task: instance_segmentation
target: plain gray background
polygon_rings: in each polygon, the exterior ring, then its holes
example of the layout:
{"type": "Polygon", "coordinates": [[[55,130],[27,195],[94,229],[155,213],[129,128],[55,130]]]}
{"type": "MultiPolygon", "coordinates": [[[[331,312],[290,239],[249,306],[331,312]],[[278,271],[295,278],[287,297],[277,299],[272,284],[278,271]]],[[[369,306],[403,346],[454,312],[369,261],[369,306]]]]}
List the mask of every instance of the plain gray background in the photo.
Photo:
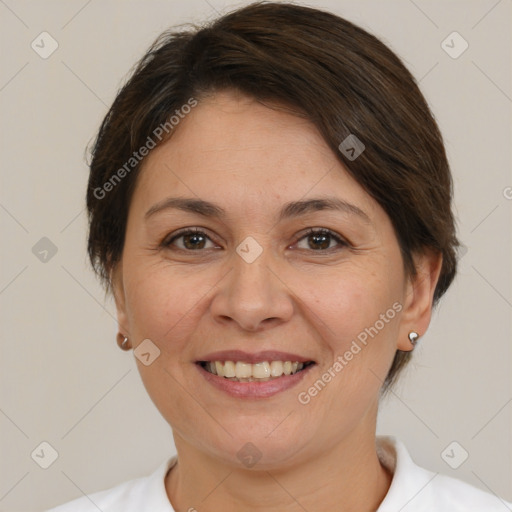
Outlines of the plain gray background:
{"type": "MultiPolygon", "coordinates": [[[[1,176],[0,217],[2,244],[0,279],[0,316],[2,337],[0,415],[0,511],[42,509],[152,471],[164,459],[175,453],[171,432],[144,391],[132,354],[120,352],[114,339],[117,329],[113,305],[104,295],[87,263],[85,245],[86,234],[85,191],[88,174],[84,153],[126,73],[160,32],[177,23],[205,21],[242,4],[217,0],[116,1],[112,0],[34,1],[0,0],[1,66],[0,70],[1,176]],[[45,470],[35,461],[44,441],[59,453],[56,461],[45,470]],[[46,58],[40,57],[52,44],[45,31],[59,44],[57,50],[46,58]]],[[[403,440],[418,464],[451,475],[512,501],[512,353],[511,224],[512,202],[511,149],[511,0],[408,0],[336,1],[320,0],[308,4],[330,10],[366,28],[390,45],[418,79],[443,132],[455,182],[455,206],[460,240],[466,245],[457,279],[441,303],[408,371],[381,410],[378,432],[393,434],[403,440]],[[452,465],[468,453],[469,457],[455,470],[441,456],[454,440],[459,444],[448,448],[452,465]],[[470,46],[456,59],[465,42],[470,46]]]]}

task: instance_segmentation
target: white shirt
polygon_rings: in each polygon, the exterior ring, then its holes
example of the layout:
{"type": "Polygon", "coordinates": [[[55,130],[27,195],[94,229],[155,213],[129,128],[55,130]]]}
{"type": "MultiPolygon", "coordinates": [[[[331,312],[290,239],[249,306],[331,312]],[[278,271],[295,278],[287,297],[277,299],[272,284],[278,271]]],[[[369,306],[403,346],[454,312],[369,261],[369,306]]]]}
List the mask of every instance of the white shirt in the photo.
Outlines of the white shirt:
{"type": "MultiPolygon", "coordinates": [[[[377,453],[380,461],[393,475],[392,482],[387,494],[376,512],[503,512],[512,511],[512,503],[507,502],[492,494],[483,491],[460,480],[429,471],[416,465],[411,458],[403,443],[391,436],[377,436],[377,453]]],[[[84,496],[52,509],[47,512],[128,512],[175,512],[166,494],[164,479],[168,471],[176,462],[176,457],[172,457],[161,464],[155,472],[149,476],[128,481],[107,490],[84,496]]]]}

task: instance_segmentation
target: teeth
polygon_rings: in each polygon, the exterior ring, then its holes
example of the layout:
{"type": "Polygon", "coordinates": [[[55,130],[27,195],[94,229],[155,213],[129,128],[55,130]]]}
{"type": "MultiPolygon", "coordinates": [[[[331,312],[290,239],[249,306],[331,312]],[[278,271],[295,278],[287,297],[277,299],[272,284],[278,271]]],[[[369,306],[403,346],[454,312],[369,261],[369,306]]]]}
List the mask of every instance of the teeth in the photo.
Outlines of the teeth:
{"type": "Polygon", "coordinates": [[[232,378],[236,377],[236,372],[235,363],[231,361],[226,361],[224,364],[223,375],[228,378],[232,378]]]}
{"type": "Polygon", "coordinates": [[[282,375],[283,373],[283,363],[280,361],[272,361],[270,365],[271,376],[274,377],[278,377],[282,375]]]}
{"type": "MultiPolygon", "coordinates": [[[[235,365],[235,376],[240,379],[243,378],[248,378],[253,376],[252,373],[252,365],[249,363],[245,363],[238,361],[235,365]]],[[[225,376],[224,373],[218,373],[219,376],[225,376]]]]}
{"type": "Polygon", "coordinates": [[[270,366],[268,362],[261,362],[263,363],[259,363],[252,365],[252,373],[254,378],[263,379],[270,377],[271,372],[270,371],[270,366]]]}
{"type": "Polygon", "coordinates": [[[275,361],[269,362],[265,361],[253,364],[239,361],[235,362],[231,361],[212,361],[205,364],[205,369],[211,373],[228,379],[233,381],[246,382],[258,381],[263,382],[286,375],[290,375],[296,373],[304,368],[304,363],[288,361],[275,361]]]}

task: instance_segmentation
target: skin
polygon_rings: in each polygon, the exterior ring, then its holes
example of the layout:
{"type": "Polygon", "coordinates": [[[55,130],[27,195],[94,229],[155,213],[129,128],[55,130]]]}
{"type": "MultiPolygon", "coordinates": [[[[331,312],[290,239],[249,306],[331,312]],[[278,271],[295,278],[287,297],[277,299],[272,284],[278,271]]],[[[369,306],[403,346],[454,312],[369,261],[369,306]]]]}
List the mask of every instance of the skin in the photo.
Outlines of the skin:
{"type": "Polygon", "coordinates": [[[152,151],[146,159],[131,202],[122,260],[112,274],[120,332],[128,336],[134,348],[148,337],[162,352],[149,367],[136,360],[145,388],[173,431],[179,462],[165,477],[166,492],[175,510],[222,511],[375,511],[388,491],[392,476],[381,466],[374,447],[379,392],[396,350],[412,350],[407,334],[412,330],[424,335],[431,319],[432,299],[441,266],[441,256],[430,252],[414,256],[419,275],[414,281],[405,276],[398,242],[388,215],[349,175],[311,122],[234,92],[222,92],[205,98],[182,120],[170,139],[152,151]],[[317,363],[297,386],[269,398],[247,399],[231,397],[208,384],[194,362],[207,353],[226,349],[287,351],[302,355],[317,363]],[[373,324],[397,301],[403,307],[307,406],[298,402],[298,393],[307,390],[350,346],[357,335],[373,324]],[[286,202],[335,195],[367,213],[370,224],[347,212],[320,210],[278,222],[277,213],[286,202]],[[145,220],[144,215],[152,206],[170,196],[199,198],[216,203],[227,211],[221,220],[175,209],[162,210],[145,220]],[[249,235],[264,249],[252,264],[241,258],[235,248],[249,235]],[[236,455],[249,440],[263,454],[256,465],[247,469],[236,455]],[[167,247],[161,245],[178,229],[199,227],[208,238],[197,240],[179,238],[167,247]],[[347,243],[340,246],[333,237],[325,245],[305,233],[308,227],[329,229],[347,243]]]}

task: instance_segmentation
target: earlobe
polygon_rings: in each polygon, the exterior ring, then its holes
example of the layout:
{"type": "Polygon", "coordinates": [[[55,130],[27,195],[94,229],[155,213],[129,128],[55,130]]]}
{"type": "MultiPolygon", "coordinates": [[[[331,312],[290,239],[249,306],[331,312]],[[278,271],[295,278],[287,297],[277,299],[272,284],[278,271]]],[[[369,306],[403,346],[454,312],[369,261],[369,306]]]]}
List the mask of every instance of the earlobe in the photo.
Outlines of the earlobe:
{"type": "Polygon", "coordinates": [[[397,344],[397,349],[404,351],[409,351],[413,350],[419,338],[423,336],[427,330],[431,320],[433,300],[435,289],[437,285],[442,267],[442,254],[427,247],[422,254],[415,255],[414,261],[417,274],[409,279],[405,290],[404,301],[404,306],[397,344]]]}

